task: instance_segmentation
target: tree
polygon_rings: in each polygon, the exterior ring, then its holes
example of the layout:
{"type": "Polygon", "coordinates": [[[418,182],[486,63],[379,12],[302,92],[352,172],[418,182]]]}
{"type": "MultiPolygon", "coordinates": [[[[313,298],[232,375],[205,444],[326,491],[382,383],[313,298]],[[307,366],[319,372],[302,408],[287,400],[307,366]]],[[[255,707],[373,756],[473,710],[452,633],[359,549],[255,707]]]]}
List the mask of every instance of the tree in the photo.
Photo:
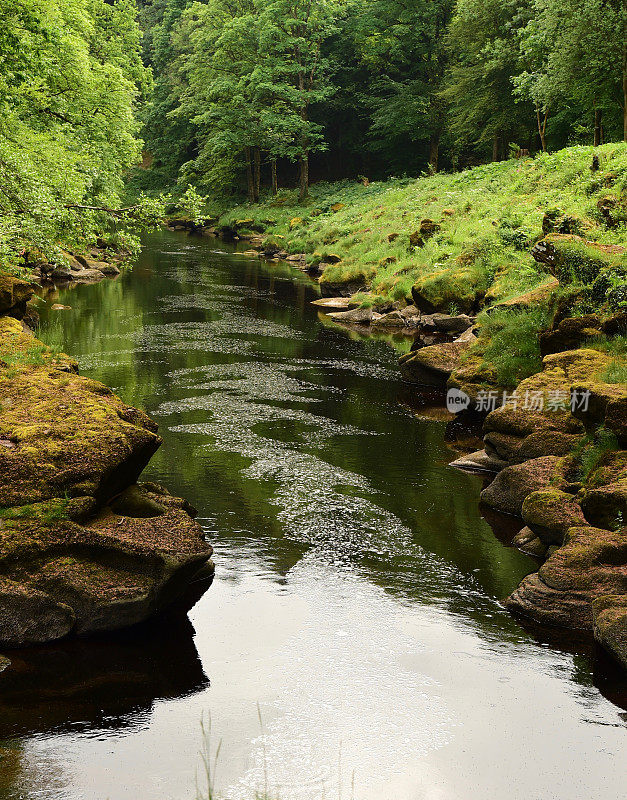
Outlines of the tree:
{"type": "Polygon", "coordinates": [[[459,0],[448,32],[446,46],[451,55],[442,95],[448,106],[448,127],[456,150],[472,149],[485,157],[491,154],[492,160],[498,160],[508,143],[527,137],[529,113],[528,102],[520,103],[514,93],[511,76],[519,71],[520,55],[518,32],[520,25],[526,21],[528,4],[519,0],[486,0],[480,6],[470,0],[459,0]]]}
{"type": "Polygon", "coordinates": [[[52,253],[59,239],[84,236],[86,232],[106,224],[106,216],[81,206],[116,207],[124,174],[138,159],[141,151],[134,105],[151,84],[139,56],[140,33],[135,19],[136,9],[131,0],[123,0],[112,9],[102,0],[0,0],[0,212],[0,236],[6,259],[30,242],[52,253]]]}
{"type": "Polygon", "coordinates": [[[577,0],[535,0],[532,17],[521,32],[521,51],[530,66],[514,78],[520,96],[532,98],[540,115],[541,109],[546,117],[551,107],[567,108],[582,120],[594,120],[595,142],[600,144],[602,119],[606,119],[610,130],[617,130],[627,141],[627,0],[586,0],[585,4],[577,0]]]}
{"type": "Polygon", "coordinates": [[[301,200],[307,195],[309,183],[309,154],[314,151],[325,149],[326,145],[322,133],[322,126],[310,119],[310,109],[313,104],[320,103],[329,98],[333,91],[328,75],[328,64],[322,52],[323,43],[334,32],[337,7],[331,0],[257,0],[259,15],[259,64],[253,75],[257,96],[265,107],[263,117],[269,143],[273,156],[282,156],[299,163],[299,193],[301,200]]]}

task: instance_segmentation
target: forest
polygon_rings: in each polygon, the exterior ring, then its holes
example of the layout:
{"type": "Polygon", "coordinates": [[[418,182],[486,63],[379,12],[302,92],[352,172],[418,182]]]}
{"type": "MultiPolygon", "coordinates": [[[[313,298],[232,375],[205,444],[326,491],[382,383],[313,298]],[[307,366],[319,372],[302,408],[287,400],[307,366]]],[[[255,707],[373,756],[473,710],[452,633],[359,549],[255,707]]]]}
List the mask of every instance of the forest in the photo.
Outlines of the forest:
{"type": "Polygon", "coordinates": [[[488,0],[479,6],[469,0],[419,0],[413,4],[391,0],[169,0],[104,2],[100,0],[2,0],[0,7],[0,128],[0,261],[8,266],[27,244],[51,255],[56,241],[106,233],[113,239],[128,238],[121,223],[143,224],[159,216],[161,191],[183,194],[189,186],[226,204],[246,195],[251,202],[281,186],[297,186],[302,200],[311,181],[360,177],[370,180],[427,174],[583,143],[596,145],[627,138],[627,7],[624,0],[532,0],[488,0]]]}

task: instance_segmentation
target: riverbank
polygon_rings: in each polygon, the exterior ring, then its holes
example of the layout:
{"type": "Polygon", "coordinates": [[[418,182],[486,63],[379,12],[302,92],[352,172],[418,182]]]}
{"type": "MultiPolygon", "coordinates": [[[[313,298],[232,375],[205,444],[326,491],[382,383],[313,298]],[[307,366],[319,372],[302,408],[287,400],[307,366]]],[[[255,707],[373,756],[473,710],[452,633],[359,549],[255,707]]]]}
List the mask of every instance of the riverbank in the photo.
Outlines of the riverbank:
{"type": "Polygon", "coordinates": [[[275,796],[296,800],[337,794],[339,748],[342,741],[342,796],[349,796],[354,772],[356,796],[376,800],[393,785],[395,797],[412,796],[418,774],[448,797],[558,795],[562,798],[614,796],[619,791],[625,682],[609,660],[583,636],[544,637],[535,626],[519,626],[498,602],[535,566],[532,559],[510,546],[512,531],[497,526],[496,516],[476,505],[483,478],[447,468],[463,433],[449,415],[410,405],[424,396],[401,382],[391,337],[368,336],[369,327],[341,328],[309,303],[319,295],[314,282],[287,264],[254,259],[216,241],[163,231],[147,237],[136,265],[116,279],[65,289],[40,305],[42,338],[78,359],[83,374],[114,389],[129,405],[147,410],[165,441],[148,464],[142,479],[163,485],[198,508],[198,519],[218,554],[215,582],[193,608],[115,636],[86,638],[6,653],[14,665],[0,674],[0,793],[30,795],[42,790],[75,798],[193,798],[201,714],[211,714],[215,743],[223,740],[215,794],[252,797],[263,788],[264,745],[270,786],[275,796]],[[494,772],[494,742],[502,742],[503,769],[494,772]],[[267,737],[260,741],[258,703],[267,737]],[[71,311],[52,311],[53,302],[73,307],[71,311]]]}
{"type": "MultiPolygon", "coordinates": [[[[144,412],[126,405],[103,384],[79,376],[76,362],[38,340],[26,323],[37,319],[29,302],[34,292],[33,284],[5,274],[0,283],[0,611],[0,645],[9,648],[55,641],[66,637],[117,630],[143,622],[179,596],[202,570],[207,580],[212,574],[211,552],[191,506],[155,483],[137,484],[145,465],[161,444],[157,426],[144,412]]],[[[83,258],[68,258],[69,266],[48,271],[42,263],[37,277],[64,283],[93,282],[121,272],[112,262],[99,261],[103,270],[83,258]]]]}
{"type": "Polygon", "coordinates": [[[335,322],[410,332],[415,338],[411,352],[399,360],[404,379],[416,385],[458,390],[464,408],[473,407],[485,415],[485,450],[460,458],[455,466],[497,476],[480,497],[484,504],[521,518],[525,526],[516,538],[516,545],[545,563],[506,600],[508,608],[539,623],[590,631],[627,668],[627,434],[627,146],[620,144],[594,149],[578,147],[531,159],[484,166],[458,175],[438,175],[413,181],[318,187],[306,207],[293,206],[287,193],[258,206],[241,206],[212,222],[204,232],[249,242],[251,256],[282,258],[318,276],[327,311],[335,322]]]}

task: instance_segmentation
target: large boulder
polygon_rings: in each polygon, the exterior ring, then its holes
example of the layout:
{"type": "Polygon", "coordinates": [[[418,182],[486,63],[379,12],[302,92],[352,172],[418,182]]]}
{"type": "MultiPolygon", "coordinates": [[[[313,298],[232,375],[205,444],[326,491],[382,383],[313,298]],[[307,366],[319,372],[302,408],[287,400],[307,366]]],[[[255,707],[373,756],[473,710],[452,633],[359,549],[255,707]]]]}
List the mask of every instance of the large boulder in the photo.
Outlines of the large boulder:
{"type": "Polygon", "coordinates": [[[523,504],[527,496],[534,492],[547,488],[554,482],[562,482],[560,471],[561,459],[553,456],[547,456],[510,466],[500,471],[490,485],[481,492],[481,501],[487,505],[501,512],[521,516],[523,504]]]}
{"type": "Polygon", "coordinates": [[[627,520],[627,476],[607,485],[585,490],[581,505],[586,519],[593,525],[613,530],[624,525],[627,520]]]}
{"type": "Polygon", "coordinates": [[[454,369],[459,365],[461,357],[471,347],[471,341],[456,341],[446,343],[431,345],[404,355],[399,360],[401,374],[404,379],[410,382],[426,386],[435,386],[444,388],[454,369]]]}
{"type": "Polygon", "coordinates": [[[40,343],[16,319],[0,318],[0,572],[0,645],[18,646],[51,641],[70,635],[112,630],[142,622],[180,594],[200,569],[209,564],[211,552],[199,525],[193,521],[191,507],[155,484],[135,485],[135,481],[161,442],[156,424],[142,412],[126,405],[101,383],[76,375],[76,363],[40,343]]]}
{"type": "Polygon", "coordinates": [[[15,506],[34,503],[66,495],[71,497],[89,495],[105,500],[135,481],[161,443],[156,424],[143,412],[128,406],[101,383],[50,367],[38,367],[19,371],[9,378],[0,373],[0,402],[3,412],[0,416],[0,506],[15,506]]]}
{"type": "MultiPolygon", "coordinates": [[[[578,404],[573,413],[575,417],[582,421],[588,431],[593,431],[602,424],[612,431],[622,446],[627,446],[627,387],[620,384],[601,383],[596,381],[583,383],[576,380],[571,387],[571,391],[580,397],[586,392],[588,400],[586,404],[578,404]]],[[[606,356],[606,362],[611,360],[606,356]]]]}
{"type": "Polygon", "coordinates": [[[8,313],[13,314],[21,318],[24,314],[26,303],[33,295],[34,288],[30,283],[8,275],[0,275],[0,314],[4,314],[8,313]]]}
{"type": "Polygon", "coordinates": [[[581,507],[574,496],[560,490],[550,488],[533,492],[524,499],[522,507],[522,517],[526,524],[545,545],[562,545],[566,533],[571,527],[584,526],[586,522],[581,507]]]}
{"type": "Polygon", "coordinates": [[[191,578],[209,563],[212,549],[205,541],[202,530],[190,515],[188,505],[152,483],[136,489],[133,502],[119,508],[105,507],[83,522],[69,518],[76,515],[70,504],[60,499],[11,510],[3,516],[0,532],[0,644],[9,648],[57,640],[71,634],[81,635],[115,630],[142,622],[157,612],[183,591],[191,578]]]}
{"type": "Polygon", "coordinates": [[[603,245],[595,242],[588,241],[577,235],[551,233],[535,245],[532,252],[534,259],[545,266],[562,284],[578,283],[591,284],[602,270],[619,268],[627,266],[627,248],[620,246],[603,245]]]}
{"type": "Polygon", "coordinates": [[[616,532],[590,527],[574,527],[567,532],[563,546],[557,549],[540,568],[538,572],[526,577],[506,601],[508,609],[542,623],[578,629],[592,629],[593,618],[592,603],[595,598],[606,595],[625,595],[627,591],[627,529],[616,532]]]}
{"type": "Polygon", "coordinates": [[[627,595],[606,595],[595,598],[592,605],[593,615],[593,627],[595,639],[627,670],[627,595]]]}

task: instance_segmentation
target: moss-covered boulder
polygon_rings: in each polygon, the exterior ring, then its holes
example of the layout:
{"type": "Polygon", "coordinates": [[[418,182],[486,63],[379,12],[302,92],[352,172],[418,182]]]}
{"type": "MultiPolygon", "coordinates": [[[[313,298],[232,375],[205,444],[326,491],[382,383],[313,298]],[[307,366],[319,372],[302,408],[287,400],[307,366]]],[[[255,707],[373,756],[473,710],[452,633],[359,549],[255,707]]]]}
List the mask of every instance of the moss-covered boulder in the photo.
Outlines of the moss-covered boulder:
{"type": "Polygon", "coordinates": [[[507,404],[492,411],[486,418],[484,427],[485,433],[496,432],[523,438],[535,434],[548,431],[557,431],[571,435],[584,433],[584,423],[571,412],[571,394],[574,390],[583,391],[597,382],[598,377],[612,360],[608,354],[589,349],[578,349],[546,356],[543,360],[543,371],[523,380],[517,387],[518,402],[507,404]]]}
{"type": "Polygon", "coordinates": [[[526,497],[522,506],[522,517],[526,524],[545,545],[561,545],[568,530],[573,527],[587,524],[581,508],[575,497],[557,489],[549,488],[544,490],[533,492],[526,497]]]}
{"type": "Polygon", "coordinates": [[[518,464],[509,466],[499,472],[490,485],[481,492],[481,501],[490,507],[501,512],[521,516],[523,504],[528,495],[548,487],[555,482],[562,482],[561,468],[562,460],[552,455],[518,464]]]}
{"type": "MultiPolygon", "coordinates": [[[[587,393],[587,403],[577,406],[573,412],[574,416],[583,422],[587,430],[592,431],[603,425],[613,433],[622,447],[627,446],[627,387],[621,384],[607,384],[595,380],[588,382],[574,381],[571,390],[581,396],[583,392],[587,393]]],[[[605,355],[606,365],[611,360],[605,355]]]]}
{"type": "Polygon", "coordinates": [[[506,602],[508,609],[542,623],[570,628],[591,630],[593,621],[592,604],[595,598],[607,595],[625,595],[627,591],[627,529],[615,532],[592,527],[574,527],[567,532],[563,546],[555,550],[537,572],[526,577],[506,602]]]}
{"type": "Polygon", "coordinates": [[[599,275],[602,270],[620,270],[627,267],[627,249],[620,246],[601,245],[595,242],[588,241],[577,235],[565,235],[552,233],[537,243],[532,250],[532,255],[537,262],[542,264],[563,284],[579,283],[592,284],[599,275]]]}
{"type": "Polygon", "coordinates": [[[133,501],[121,506],[105,506],[81,524],[58,512],[64,501],[58,500],[2,515],[0,529],[0,645],[13,647],[57,640],[72,634],[80,635],[120,629],[146,620],[180,594],[192,577],[208,564],[212,551],[206,542],[200,527],[189,514],[189,506],[152,483],[135,489],[133,501]]]}
{"type": "Polygon", "coordinates": [[[595,639],[627,670],[627,595],[604,595],[594,599],[592,604],[593,618],[593,627],[595,639]]]}
{"type": "Polygon", "coordinates": [[[71,497],[89,495],[105,500],[135,481],[161,443],[156,424],[144,413],[128,406],[101,383],[53,368],[38,367],[19,370],[16,374],[0,371],[0,506],[14,506],[34,503],[67,494],[71,497]]]}
{"type": "Polygon", "coordinates": [[[451,308],[456,308],[465,314],[472,314],[476,312],[485,293],[486,289],[482,277],[471,265],[457,264],[455,266],[422,275],[412,287],[412,296],[414,303],[419,310],[428,314],[439,312],[449,312],[451,308]]]}
{"type": "Polygon", "coordinates": [[[446,343],[431,345],[418,350],[412,351],[399,359],[400,368],[402,377],[409,382],[425,386],[433,386],[444,388],[454,369],[459,365],[462,354],[471,347],[471,341],[456,341],[446,343]]]}
{"type": "Polygon", "coordinates": [[[32,296],[35,288],[29,283],[25,281],[9,275],[0,275],[0,314],[4,314],[8,313],[13,314],[21,318],[25,310],[26,303],[32,296]]]}
{"type": "Polygon", "coordinates": [[[627,476],[609,484],[596,488],[586,489],[581,504],[585,517],[591,524],[612,530],[622,527],[627,520],[627,476]]]}
{"type": "Polygon", "coordinates": [[[582,316],[562,319],[549,330],[540,333],[540,348],[542,356],[579,348],[588,341],[601,336],[601,318],[594,313],[582,316]]]}

